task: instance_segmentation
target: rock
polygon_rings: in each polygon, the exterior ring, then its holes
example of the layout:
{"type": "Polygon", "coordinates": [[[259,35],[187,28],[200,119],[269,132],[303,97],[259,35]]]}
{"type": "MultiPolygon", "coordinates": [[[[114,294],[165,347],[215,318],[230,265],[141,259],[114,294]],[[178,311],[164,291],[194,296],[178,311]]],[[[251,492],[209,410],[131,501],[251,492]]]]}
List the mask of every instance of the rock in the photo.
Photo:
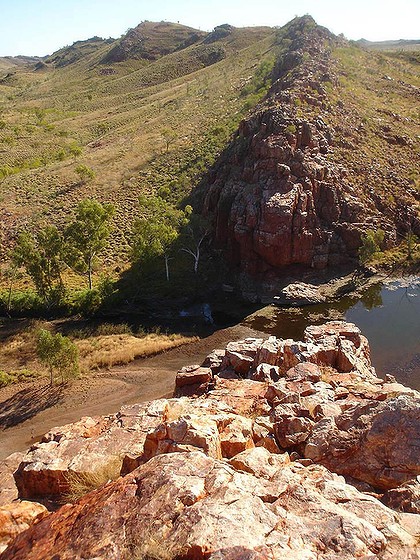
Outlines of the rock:
{"type": "Polygon", "coordinates": [[[420,474],[420,397],[401,395],[385,402],[377,401],[370,401],[354,405],[340,415],[322,420],[315,425],[305,447],[305,456],[326,466],[333,471],[368,483],[381,490],[387,490],[398,486],[420,474]]]}
{"type": "Polygon", "coordinates": [[[215,349],[206,357],[202,364],[202,367],[209,367],[212,371],[213,375],[219,374],[223,359],[225,355],[225,349],[215,349]]]}
{"type": "Polygon", "coordinates": [[[279,446],[284,449],[298,445],[306,441],[309,436],[314,425],[314,423],[311,419],[303,417],[299,417],[277,416],[274,425],[274,432],[279,446]]]}
{"type": "Polygon", "coordinates": [[[308,362],[300,363],[286,371],[285,376],[288,379],[296,381],[301,381],[305,380],[309,381],[316,382],[321,380],[322,373],[318,365],[308,362]]]}
{"type": "Polygon", "coordinates": [[[297,283],[290,284],[281,290],[281,296],[274,296],[274,303],[280,305],[301,306],[318,304],[326,302],[326,297],[321,293],[319,287],[314,285],[308,284],[301,282],[295,282],[297,283]]]}
{"type": "Polygon", "coordinates": [[[252,450],[237,460],[238,471],[231,465],[198,452],[158,455],[125,477],[90,493],[74,504],[66,505],[20,534],[3,554],[2,560],[80,559],[111,560],[134,557],[234,559],[290,558],[328,560],[335,558],[347,560],[380,556],[384,560],[415,555],[416,539],[403,529],[394,513],[372,497],[362,494],[319,465],[302,466],[297,463],[287,465],[277,456],[270,458],[264,450],[252,450]],[[244,472],[241,468],[248,468],[251,472],[244,472]]]}
{"type": "MultiPolygon", "coordinates": [[[[44,436],[39,443],[35,444],[23,458],[14,475],[20,498],[30,498],[58,500],[69,491],[69,474],[88,475],[111,467],[118,474],[123,462],[124,456],[139,456],[143,451],[143,446],[148,430],[161,423],[167,412],[168,404],[164,399],[148,403],[123,407],[120,412],[115,415],[103,417],[86,417],[73,424],[53,429],[44,436]]],[[[125,461],[127,469],[129,461],[125,461]]]]}
{"type": "MultiPolygon", "coordinates": [[[[420,514],[420,477],[417,477],[417,479],[411,480],[396,488],[391,489],[384,493],[382,500],[387,506],[395,510],[408,513],[420,514]]],[[[419,531],[420,533],[420,526],[419,531]]]]}
{"type": "Polygon", "coordinates": [[[225,353],[221,366],[221,370],[232,369],[243,378],[247,376],[252,365],[258,349],[264,340],[262,339],[249,338],[242,341],[232,342],[227,345],[225,353]]]}
{"type": "Polygon", "coordinates": [[[210,368],[203,367],[195,365],[183,367],[177,374],[176,379],[176,387],[183,387],[186,385],[193,385],[197,384],[208,383],[212,378],[212,372],[210,368]]]}
{"type": "Polygon", "coordinates": [[[247,472],[252,474],[259,478],[263,478],[270,479],[277,471],[277,470],[290,463],[290,459],[288,453],[277,454],[273,454],[263,447],[256,447],[244,451],[231,458],[229,462],[236,470],[247,472]]]}
{"type": "Polygon", "coordinates": [[[48,510],[42,505],[37,503],[25,501],[20,501],[6,505],[0,506],[0,555],[16,537],[20,533],[24,531],[37,521],[48,515],[48,510]]]}
{"type": "Polygon", "coordinates": [[[217,424],[211,417],[192,415],[182,416],[178,419],[169,423],[161,424],[147,435],[144,445],[144,452],[141,458],[141,462],[145,462],[159,454],[200,450],[211,457],[218,458],[222,458],[221,444],[217,424]]]}
{"type": "Polygon", "coordinates": [[[254,447],[253,434],[253,422],[251,419],[240,416],[232,415],[222,422],[220,429],[220,438],[222,453],[222,457],[230,458],[246,450],[254,447]]]}
{"type": "Polygon", "coordinates": [[[246,379],[241,380],[216,378],[216,384],[215,389],[209,392],[208,396],[226,404],[237,414],[245,416],[256,416],[263,415],[269,412],[270,408],[265,397],[267,388],[265,384],[258,382],[246,379]]]}
{"type": "Polygon", "coordinates": [[[24,457],[24,453],[16,452],[0,462],[0,506],[8,504],[18,497],[18,493],[13,474],[18,467],[24,457]]]}
{"type": "Polygon", "coordinates": [[[203,367],[196,365],[184,367],[177,373],[175,383],[175,396],[188,396],[199,395],[205,393],[211,380],[212,380],[213,374],[211,367],[203,367]]]}
{"type": "Polygon", "coordinates": [[[265,381],[272,381],[276,382],[279,378],[279,370],[278,366],[275,366],[264,363],[262,363],[257,366],[256,371],[252,374],[251,378],[252,380],[264,382],[265,381]]]}

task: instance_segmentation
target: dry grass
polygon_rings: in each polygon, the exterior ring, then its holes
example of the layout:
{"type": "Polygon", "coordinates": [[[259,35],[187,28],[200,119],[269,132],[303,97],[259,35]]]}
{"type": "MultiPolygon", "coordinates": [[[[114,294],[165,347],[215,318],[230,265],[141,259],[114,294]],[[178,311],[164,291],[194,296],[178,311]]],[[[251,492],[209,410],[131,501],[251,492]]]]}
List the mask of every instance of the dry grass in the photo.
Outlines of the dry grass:
{"type": "MultiPolygon", "coordinates": [[[[151,333],[136,337],[128,332],[115,333],[115,330],[127,331],[127,328],[115,329],[115,325],[106,325],[96,333],[80,338],[75,338],[74,342],[78,347],[80,368],[83,373],[104,368],[109,368],[115,365],[127,364],[137,358],[153,355],[198,340],[198,337],[191,337],[178,334],[169,334],[151,333]],[[108,331],[114,331],[114,334],[99,334],[108,331]]],[[[51,324],[36,322],[30,327],[6,339],[0,346],[0,362],[5,373],[16,372],[20,370],[30,371],[33,376],[41,375],[45,372],[37,360],[35,345],[35,331],[39,328],[51,328],[51,324]]]]}
{"type": "Polygon", "coordinates": [[[79,351],[81,368],[86,370],[90,370],[110,367],[116,365],[126,364],[137,358],[153,355],[178,346],[196,341],[199,337],[188,337],[178,334],[148,334],[140,338],[127,334],[97,336],[82,340],[76,341],[79,351]]]}
{"type": "Polygon", "coordinates": [[[83,473],[69,472],[66,478],[69,488],[63,498],[65,503],[69,502],[73,503],[86,494],[98,488],[107,483],[117,479],[120,475],[122,461],[120,457],[113,457],[109,462],[93,472],[83,473]]]}

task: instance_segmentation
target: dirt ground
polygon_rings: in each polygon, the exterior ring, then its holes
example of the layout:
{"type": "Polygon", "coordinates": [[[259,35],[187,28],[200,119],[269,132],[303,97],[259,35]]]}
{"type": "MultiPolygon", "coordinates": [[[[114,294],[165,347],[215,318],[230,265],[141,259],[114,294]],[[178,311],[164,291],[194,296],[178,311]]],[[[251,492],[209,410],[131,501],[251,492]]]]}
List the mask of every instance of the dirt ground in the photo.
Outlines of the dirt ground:
{"type": "Polygon", "coordinates": [[[173,349],[153,357],[136,360],[126,366],[116,367],[86,376],[66,386],[57,385],[53,387],[36,382],[14,385],[0,389],[0,460],[17,451],[24,451],[52,427],[74,422],[84,416],[103,415],[114,413],[123,405],[172,395],[176,373],[182,366],[201,362],[209,352],[216,348],[224,348],[229,341],[236,340],[250,336],[268,336],[240,325],[217,331],[211,335],[196,342],[173,349]]]}

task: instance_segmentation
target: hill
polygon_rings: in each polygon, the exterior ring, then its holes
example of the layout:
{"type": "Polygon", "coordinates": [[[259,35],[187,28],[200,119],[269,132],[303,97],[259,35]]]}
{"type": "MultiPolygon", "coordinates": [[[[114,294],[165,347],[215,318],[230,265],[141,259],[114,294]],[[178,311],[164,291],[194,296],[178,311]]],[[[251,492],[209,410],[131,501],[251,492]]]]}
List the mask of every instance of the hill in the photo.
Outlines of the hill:
{"type": "MultiPolygon", "coordinates": [[[[144,22],[116,41],[93,38],[64,48],[45,60],[41,69],[22,67],[0,80],[0,139],[2,195],[1,251],[4,263],[17,231],[48,223],[63,224],[81,199],[91,197],[116,204],[115,232],[106,260],[106,269],[126,267],[133,221],[138,214],[138,198],[140,194],[161,193],[171,205],[182,205],[192,193],[195,206],[205,208],[215,227],[215,240],[235,258],[235,275],[258,269],[264,278],[283,274],[283,266],[296,265],[321,267],[355,263],[364,230],[374,227],[386,229],[386,247],[393,247],[407,235],[407,225],[417,230],[419,186],[418,164],[418,98],[419,94],[418,59],[414,51],[372,51],[337,37],[317,25],[310,17],[298,18],[279,29],[265,27],[237,28],[224,24],[208,34],[177,24],[144,22]],[[299,219],[294,211],[289,214],[284,257],[276,248],[279,237],[268,230],[282,223],[276,218],[257,235],[253,215],[259,215],[263,207],[245,193],[270,189],[282,196],[296,191],[298,183],[309,198],[307,204],[299,194],[299,219]],[[88,180],[79,173],[80,166],[93,170],[94,177],[88,180]],[[231,214],[233,190],[238,194],[235,213],[231,214]],[[216,186],[224,189],[223,196],[212,194],[216,186]],[[282,156],[284,147],[292,151],[294,156],[282,156]],[[238,225],[244,215],[249,215],[243,227],[238,225]],[[299,241],[292,249],[296,231],[299,241]]],[[[280,205],[288,213],[287,195],[280,205]]],[[[226,280],[234,280],[230,269],[226,280]]]]}

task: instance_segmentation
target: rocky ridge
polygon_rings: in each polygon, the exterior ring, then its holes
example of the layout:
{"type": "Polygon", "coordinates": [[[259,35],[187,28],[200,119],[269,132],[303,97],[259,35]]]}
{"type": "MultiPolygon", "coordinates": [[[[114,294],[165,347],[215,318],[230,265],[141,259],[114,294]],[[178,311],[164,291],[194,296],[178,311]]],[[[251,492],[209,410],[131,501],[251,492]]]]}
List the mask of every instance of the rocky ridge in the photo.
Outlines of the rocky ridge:
{"type": "MultiPolygon", "coordinates": [[[[361,236],[367,228],[381,228],[387,232],[387,247],[396,243],[398,228],[403,231],[409,221],[403,206],[409,208],[415,200],[400,202],[400,210],[394,212],[387,208],[383,197],[376,196],[370,183],[372,179],[366,172],[364,189],[356,188],[350,177],[356,170],[344,166],[336,155],[337,148],[348,145],[348,136],[360,134],[354,128],[361,119],[354,118],[348,129],[335,123],[345,123],[353,112],[341,100],[332,104],[330,90],[338,87],[339,77],[332,55],[334,49],[344,46],[347,42],[314,23],[310,15],[292,21],[279,41],[291,45],[279,57],[273,72],[273,84],[265,99],[248,119],[242,121],[236,137],[218,162],[204,187],[204,212],[214,223],[216,244],[225,250],[226,258],[235,268],[243,294],[250,299],[262,298],[261,294],[275,293],[279,276],[284,275],[285,267],[298,266],[317,269],[357,263],[361,236]]],[[[413,227],[420,228],[420,222],[414,220],[413,227]]]]}
{"type": "MultiPolygon", "coordinates": [[[[86,479],[113,463],[121,475],[116,481],[102,480],[99,488],[49,514],[34,503],[34,525],[16,537],[16,525],[25,530],[27,502],[13,501],[13,508],[25,511],[25,521],[15,523],[9,535],[1,534],[2,544],[9,544],[0,560],[53,558],[68,559],[265,559],[402,558],[419,559],[419,492],[420,458],[418,436],[420,425],[420,394],[391,379],[380,380],[371,365],[368,341],[353,324],[333,322],[306,329],[304,341],[253,338],[231,343],[223,350],[214,350],[201,365],[184,367],[177,375],[175,397],[124,407],[116,414],[104,417],[85,418],[74,424],[52,429],[22,457],[17,456],[2,465],[3,476],[20,462],[14,474],[19,499],[66,503],[74,480],[86,479]]],[[[0,507],[0,516],[10,516],[11,505],[0,507]]]]}

